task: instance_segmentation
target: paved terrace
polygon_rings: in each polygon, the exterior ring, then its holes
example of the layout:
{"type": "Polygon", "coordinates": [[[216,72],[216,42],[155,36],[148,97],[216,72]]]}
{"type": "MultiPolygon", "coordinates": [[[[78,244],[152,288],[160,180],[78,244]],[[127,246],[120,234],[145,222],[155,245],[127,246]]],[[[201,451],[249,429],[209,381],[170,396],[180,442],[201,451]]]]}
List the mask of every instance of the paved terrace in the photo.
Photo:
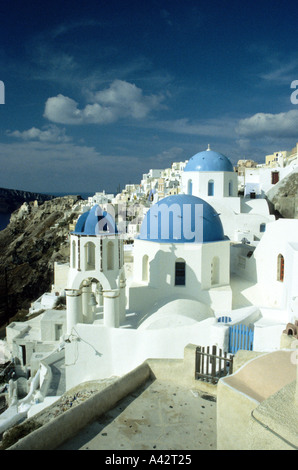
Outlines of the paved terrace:
{"type": "Polygon", "coordinates": [[[216,450],[216,402],[213,396],[161,380],[149,380],[137,390],[122,400],[112,409],[87,426],[74,437],[58,448],[58,450],[189,450],[199,449],[204,450],[216,450]]]}
{"type": "Polygon", "coordinates": [[[188,345],[184,352],[184,359],[149,360],[124,376],[117,378],[111,378],[103,388],[91,390],[95,383],[82,384],[63,395],[57,402],[25,421],[21,427],[32,427],[19,438],[14,436],[8,450],[157,450],[216,450],[216,386],[194,379],[195,345],[188,345]],[[84,400],[77,400],[83,396],[84,400]]]}

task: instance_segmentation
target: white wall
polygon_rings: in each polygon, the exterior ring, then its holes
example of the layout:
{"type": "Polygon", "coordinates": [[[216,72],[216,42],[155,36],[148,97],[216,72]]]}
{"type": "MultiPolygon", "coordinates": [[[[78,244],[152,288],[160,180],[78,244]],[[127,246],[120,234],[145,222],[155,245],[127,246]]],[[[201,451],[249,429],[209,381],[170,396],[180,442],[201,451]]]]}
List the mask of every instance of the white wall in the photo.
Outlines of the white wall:
{"type": "Polygon", "coordinates": [[[287,291],[287,308],[289,312],[289,321],[294,323],[294,319],[298,319],[298,241],[289,243],[286,248],[286,256],[285,260],[287,264],[286,263],[285,270],[286,268],[285,276],[286,274],[285,280],[287,291]]]}
{"type": "Polygon", "coordinates": [[[264,234],[259,230],[262,223],[267,224],[275,220],[274,216],[270,215],[268,205],[266,201],[261,199],[252,201],[248,200],[246,201],[237,197],[226,197],[221,199],[215,198],[204,198],[215,210],[219,215],[219,217],[223,226],[224,234],[232,241],[241,241],[241,239],[245,237],[250,241],[259,240],[264,234]]]}
{"type": "Polygon", "coordinates": [[[221,308],[227,310],[231,309],[231,299],[229,287],[230,245],[228,241],[199,244],[191,243],[179,243],[173,244],[152,242],[140,240],[135,240],[134,253],[134,272],[133,281],[128,284],[129,309],[133,311],[145,311],[156,302],[166,298],[182,297],[196,299],[215,309],[221,308]],[[180,259],[186,262],[186,286],[175,286],[175,261],[180,259]],[[211,270],[214,257],[219,257],[219,282],[212,284],[211,270]],[[146,254],[148,256],[149,274],[148,283],[142,280],[142,272],[143,258],[146,254]]]}
{"type": "Polygon", "coordinates": [[[271,182],[271,175],[272,171],[279,171],[279,181],[280,181],[291,173],[292,171],[297,172],[298,160],[296,159],[287,166],[282,168],[281,167],[271,168],[264,167],[256,168],[249,168],[245,169],[245,186],[246,186],[244,195],[250,194],[249,193],[252,189],[256,189],[256,194],[263,194],[269,191],[274,191],[275,186],[271,182]]]}
{"type": "Polygon", "coordinates": [[[66,384],[67,389],[85,381],[106,378],[114,375],[119,376],[128,372],[148,358],[184,358],[184,347],[190,343],[205,346],[216,343],[222,348],[226,340],[226,328],[217,325],[215,319],[208,319],[195,325],[176,328],[167,328],[156,330],[142,330],[112,329],[97,325],[77,324],[75,330],[78,336],[78,340],[74,340],[66,346],[65,354],[66,384]]]}
{"type": "Polygon", "coordinates": [[[97,279],[103,285],[104,289],[113,289],[117,287],[117,281],[119,273],[119,265],[123,267],[123,240],[114,235],[95,236],[81,236],[71,235],[70,243],[71,247],[70,264],[67,287],[78,289],[83,281],[89,277],[97,279]],[[94,269],[89,267],[86,270],[86,252],[85,248],[88,242],[95,245],[94,269]],[[108,260],[108,245],[111,241],[113,244],[113,269],[109,269],[108,260]],[[121,258],[119,264],[119,252],[121,258]],[[118,248],[118,244],[120,244],[120,251],[118,248]],[[75,258],[74,256],[74,248],[75,250],[75,258]],[[74,257],[76,261],[73,263],[74,257]]]}
{"type": "Polygon", "coordinates": [[[199,197],[206,198],[208,195],[208,181],[213,180],[214,182],[214,192],[213,196],[216,198],[229,197],[236,197],[238,193],[238,180],[237,173],[231,172],[226,172],[216,171],[212,172],[198,171],[187,171],[182,173],[182,191],[186,194],[188,194],[188,181],[192,179],[192,195],[199,197]],[[229,194],[229,184],[230,180],[232,183],[232,195],[229,194]]]}
{"type": "Polygon", "coordinates": [[[54,283],[52,287],[52,291],[58,292],[62,292],[67,284],[67,281],[69,269],[69,263],[59,263],[55,262],[54,265],[54,283]]]}
{"type": "Polygon", "coordinates": [[[258,244],[251,257],[246,257],[246,251],[249,251],[249,246],[245,247],[233,247],[231,261],[232,270],[245,278],[257,283],[258,289],[261,294],[262,302],[263,307],[278,309],[289,309],[290,304],[293,308],[294,298],[298,295],[297,282],[298,271],[297,267],[298,253],[298,220],[292,219],[280,219],[267,225],[266,230],[261,240],[258,244]],[[284,278],[283,282],[278,280],[278,254],[284,255],[284,278]],[[241,265],[239,256],[242,255],[245,262],[241,265]],[[239,253],[240,249],[244,253],[239,253]]]}

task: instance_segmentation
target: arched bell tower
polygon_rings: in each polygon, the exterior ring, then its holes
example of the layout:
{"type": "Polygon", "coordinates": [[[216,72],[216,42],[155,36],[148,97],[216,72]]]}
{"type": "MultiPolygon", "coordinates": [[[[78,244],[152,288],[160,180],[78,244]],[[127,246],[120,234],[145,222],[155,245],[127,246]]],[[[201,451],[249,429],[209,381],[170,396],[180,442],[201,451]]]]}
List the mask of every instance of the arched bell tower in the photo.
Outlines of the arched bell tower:
{"type": "Polygon", "coordinates": [[[91,210],[82,214],[78,220],[74,231],[70,235],[70,267],[66,292],[67,300],[67,329],[68,335],[76,323],[93,323],[99,310],[103,312],[103,320],[104,326],[118,328],[125,318],[125,305],[126,307],[124,264],[123,240],[119,234],[113,217],[109,213],[102,211],[99,205],[95,205],[91,210]]]}

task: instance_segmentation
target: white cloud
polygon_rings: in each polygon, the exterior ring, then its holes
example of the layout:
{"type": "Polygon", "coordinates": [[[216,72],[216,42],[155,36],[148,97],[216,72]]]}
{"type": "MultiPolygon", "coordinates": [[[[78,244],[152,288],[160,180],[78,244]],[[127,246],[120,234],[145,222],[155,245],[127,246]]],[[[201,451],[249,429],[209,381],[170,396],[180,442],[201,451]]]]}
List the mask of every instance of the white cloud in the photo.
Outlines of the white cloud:
{"type": "Polygon", "coordinates": [[[249,137],[274,137],[281,138],[286,137],[297,138],[298,130],[298,110],[289,110],[291,111],[276,114],[266,113],[258,113],[248,118],[243,119],[239,121],[236,131],[240,136],[249,137]]]}
{"type": "Polygon", "coordinates": [[[153,110],[160,107],[163,97],[158,95],[145,96],[142,90],[135,85],[121,80],[114,80],[109,88],[90,94],[92,103],[87,105],[83,109],[79,109],[77,102],[72,99],[61,94],[48,99],[45,106],[44,117],[53,122],[65,124],[87,124],[91,123],[100,124],[108,124],[123,118],[143,119],[153,110]]]}
{"type": "Polygon", "coordinates": [[[75,124],[80,123],[82,119],[81,114],[77,107],[77,103],[73,100],[60,94],[55,97],[52,97],[48,99],[45,106],[44,117],[51,121],[58,123],[71,124],[75,124]]]}
{"type": "MultiPolygon", "coordinates": [[[[266,66],[266,71],[259,76],[264,80],[277,83],[290,85],[291,81],[297,76],[297,70],[298,64],[296,59],[292,60],[288,63],[284,63],[280,60],[271,60],[270,64],[266,66]],[[268,71],[268,68],[272,69],[268,71]]],[[[267,57],[267,61],[269,60],[267,57]]]]}
{"type": "Polygon", "coordinates": [[[218,118],[203,120],[195,122],[191,122],[189,119],[185,118],[169,121],[158,121],[151,124],[155,127],[166,131],[175,133],[180,134],[204,136],[229,137],[234,136],[235,120],[231,118],[223,116],[222,118],[218,119],[218,118]]]}
{"type": "Polygon", "coordinates": [[[41,130],[35,127],[24,131],[14,130],[16,131],[7,131],[7,135],[26,141],[36,141],[45,142],[60,143],[72,141],[70,137],[66,136],[65,129],[61,129],[53,125],[51,125],[46,127],[41,130]]]}

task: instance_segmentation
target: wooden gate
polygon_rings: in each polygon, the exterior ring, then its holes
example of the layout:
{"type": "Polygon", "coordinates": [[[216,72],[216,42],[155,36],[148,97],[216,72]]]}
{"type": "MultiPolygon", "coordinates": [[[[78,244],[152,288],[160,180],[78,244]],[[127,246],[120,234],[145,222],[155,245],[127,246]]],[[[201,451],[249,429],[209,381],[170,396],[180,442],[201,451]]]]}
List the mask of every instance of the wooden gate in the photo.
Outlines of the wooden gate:
{"type": "Polygon", "coordinates": [[[210,352],[210,347],[204,347],[198,346],[196,349],[196,365],[195,378],[201,380],[215,384],[217,383],[220,378],[232,373],[233,369],[233,356],[225,352],[223,353],[221,349],[217,350],[217,346],[213,345],[210,352]]]}
{"type": "Polygon", "coordinates": [[[239,349],[246,350],[253,350],[253,346],[254,332],[251,328],[243,324],[234,325],[229,327],[229,353],[235,354],[239,349]]]}

